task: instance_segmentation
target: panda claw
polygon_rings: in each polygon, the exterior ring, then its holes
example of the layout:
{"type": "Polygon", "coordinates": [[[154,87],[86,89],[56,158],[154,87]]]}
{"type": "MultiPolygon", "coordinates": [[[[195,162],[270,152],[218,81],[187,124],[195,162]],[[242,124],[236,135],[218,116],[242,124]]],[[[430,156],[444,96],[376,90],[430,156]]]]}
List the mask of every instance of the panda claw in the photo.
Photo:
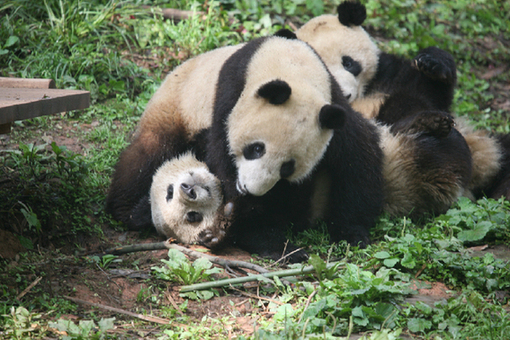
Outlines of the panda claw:
{"type": "Polygon", "coordinates": [[[447,52],[434,48],[428,48],[421,53],[414,59],[413,66],[429,78],[449,83],[455,81],[455,64],[451,57],[447,52]]]}
{"type": "Polygon", "coordinates": [[[224,208],[224,216],[228,218],[229,217],[231,216],[234,208],[234,203],[232,202],[230,202],[226,204],[224,208]]]}

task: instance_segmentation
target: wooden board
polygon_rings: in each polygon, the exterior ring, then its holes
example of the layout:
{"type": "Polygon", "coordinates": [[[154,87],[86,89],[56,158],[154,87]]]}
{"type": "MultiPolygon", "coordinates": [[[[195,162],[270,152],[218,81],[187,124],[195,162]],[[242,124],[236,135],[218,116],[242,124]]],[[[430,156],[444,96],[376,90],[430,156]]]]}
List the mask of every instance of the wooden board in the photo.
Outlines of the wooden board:
{"type": "Polygon", "coordinates": [[[7,124],[14,121],[33,118],[38,116],[47,115],[75,110],[84,109],[90,106],[90,92],[86,91],[74,90],[46,89],[22,88],[12,88],[0,87],[0,125],[7,124]]]}
{"type": "Polygon", "coordinates": [[[13,88],[56,88],[54,79],[48,79],[26,78],[20,78],[0,77],[0,87],[13,88]]]}

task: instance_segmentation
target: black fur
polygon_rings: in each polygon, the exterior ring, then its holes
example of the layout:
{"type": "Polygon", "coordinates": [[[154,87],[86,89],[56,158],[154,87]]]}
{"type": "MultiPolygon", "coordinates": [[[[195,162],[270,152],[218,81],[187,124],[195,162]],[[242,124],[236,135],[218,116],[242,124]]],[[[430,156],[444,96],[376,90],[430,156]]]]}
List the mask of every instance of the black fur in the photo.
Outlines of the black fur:
{"type": "Polygon", "coordinates": [[[296,34],[289,30],[284,28],[285,29],[281,29],[274,34],[274,36],[285,37],[283,38],[292,39],[297,39],[297,38],[296,34]]]}
{"type": "Polygon", "coordinates": [[[270,82],[269,82],[261,87],[258,91],[258,95],[263,98],[267,99],[271,104],[276,105],[280,105],[284,103],[288,100],[290,96],[292,91],[289,85],[285,81],[279,80],[275,80],[270,82]]]}
{"type": "Polygon", "coordinates": [[[322,128],[333,129],[337,129],[341,128],[345,124],[346,114],[342,106],[336,105],[326,105],[321,108],[319,115],[319,121],[322,128]]]}
{"type": "MultiPolygon", "coordinates": [[[[306,227],[310,217],[310,199],[317,171],[325,171],[331,180],[330,208],[326,219],[332,241],[346,240],[353,244],[366,245],[369,241],[369,230],[382,209],[383,191],[382,172],[382,153],[379,147],[379,138],[374,126],[350,108],[337,84],[331,75],[332,105],[335,111],[344,111],[345,117],[342,128],[336,129],[323,159],[309,179],[298,185],[283,180],[279,182],[267,193],[260,197],[250,196],[239,196],[235,185],[237,176],[235,164],[228,152],[227,138],[228,132],[225,123],[243,90],[247,67],[252,57],[267,38],[261,38],[249,43],[229,58],[221,70],[216,93],[213,122],[210,132],[206,160],[210,170],[221,179],[225,186],[225,201],[234,201],[234,212],[231,225],[228,230],[226,239],[244,249],[262,255],[277,258],[297,248],[285,242],[284,229],[291,224],[297,229],[306,227]]],[[[293,262],[305,260],[307,254],[301,251],[292,255],[289,260],[293,262]]]]}
{"type": "Polygon", "coordinates": [[[362,24],[366,18],[367,15],[365,6],[356,1],[346,1],[342,3],[337,7],[338,16],[340,23],[345,26],[358,26],[362,24]]]}
{"type": "Polygon", "coordinates": [[[412,61],[393,55],[385,53],[380,54],[378,66],[376,75],[365,91],[365,96],[375,92],[382,92],[390,95],[380,109],[377,120],[386,124],[392,124],[401,119],[413,115],[422,110],[438,110],[448,112],[453,100],[454,89],[456,84],[456,66],[451,54],[435,47],[430,47],[421,51],[416,58],[412,61]]]}
{"type": "Polygon", "coordinates": [[[447,113],[440,111],[423,111],[415,115],[401,120],[391,127],[392,133],[410,134],[414,136],[413,162],[421,175],[420,180],[431,185],[435,189],[418,193],[422,203],[414,208],[411,215],[418,216],[424,213],[445,213],[449,209],[457,187],[467,188],[472,172],[472,163],[471,152],[463,136],[454,127],[453,118],[447,113]],[[452,197],[445,200],[444,197],[452,197]]]}

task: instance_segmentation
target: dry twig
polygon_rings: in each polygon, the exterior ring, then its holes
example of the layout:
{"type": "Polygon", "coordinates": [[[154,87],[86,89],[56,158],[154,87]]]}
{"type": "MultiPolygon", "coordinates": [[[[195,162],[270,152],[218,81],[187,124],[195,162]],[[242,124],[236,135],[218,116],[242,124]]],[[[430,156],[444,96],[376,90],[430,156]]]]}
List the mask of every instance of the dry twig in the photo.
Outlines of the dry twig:
{"type": "Polygon", "coordinates": [[[16,297],[18,301],[20,299],[28,293],[33,287],[39,283],[42,278],[43,277],[39,277],[34,281],[26,288],[16,297]]]}
{"type": "MultiPolygon", "coordinates": [[[[122,314],[137,318],[145,321],[154,322],[160,324],[169,324],[170,320],[152,316],[148,316],[131,312],[129,311],[101,304],[91,302],[72,297],[66,296],[62,296],[66,299],[70,300],[74,302],[88,305],[113,312],[115,313],[122,314]]],[[[180,326],[185,326],[184,324],[180,326]]]]}

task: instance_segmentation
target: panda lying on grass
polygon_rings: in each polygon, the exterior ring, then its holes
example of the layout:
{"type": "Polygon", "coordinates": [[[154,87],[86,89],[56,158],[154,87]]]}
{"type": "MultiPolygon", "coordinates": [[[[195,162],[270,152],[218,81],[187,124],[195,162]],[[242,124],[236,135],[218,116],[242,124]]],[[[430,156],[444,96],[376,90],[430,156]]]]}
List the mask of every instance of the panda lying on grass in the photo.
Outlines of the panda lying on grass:
{"type": "MultiPolygon", "coordinates": [[[[312,19],[296,32],[297,38],[305,41],[311,45],[323,59],[346,95],[353,108],[368,118],[373,119],[380,123],[391,126],[394,131],[396,126],[406,121],[420,119],[441,120],[440,116],[449,111],[453,98],[454,88],[456,84],[456,69],[454,59],[450,54],[435,47],[429,47],[421,50],[413,60],[408,60],[380,51],[369,36],[361,26],[366,18],[366,7],[356,1],[346,1],[337,7],[338,16],[324,15],[312,19]]],[[[464,195],[474,199],[485,195],[493,198],[510,197],[510,135],[489,136],[486,131],[475,131],[466,121],[456,118],[456,126],[448,140],[460,132],[468,144],[472,158],[472,173],[469,183],[465,188],[464,195]]],[[[445,144],[444,149],[447,158],[456,153],[455,148],[448,151],[445,144]]],[[[457,163],[461,168],[462,159],[452,158],[451,167],[457,163]]],[[[292,35],[287,30],[279,34],[292,35]]]]}

